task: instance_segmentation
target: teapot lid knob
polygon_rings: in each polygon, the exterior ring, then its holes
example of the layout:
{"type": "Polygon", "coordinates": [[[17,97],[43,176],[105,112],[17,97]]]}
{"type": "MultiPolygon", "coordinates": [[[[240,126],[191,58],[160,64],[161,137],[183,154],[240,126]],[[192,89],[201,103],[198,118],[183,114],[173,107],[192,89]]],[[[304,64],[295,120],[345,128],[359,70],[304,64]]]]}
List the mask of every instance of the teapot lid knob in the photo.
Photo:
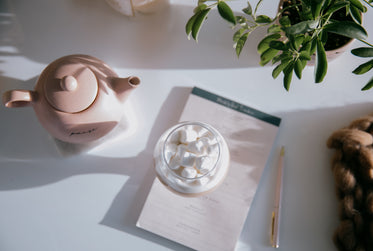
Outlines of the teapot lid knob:
{"type": "Polygon", "coordinates": [[[68,76],[63,77],[60,82],[61,88],[66,91],[73,91],[77,89],[78,85],[77,81],[75,77],[70,75],[66,75],[68,76]]]}
{"type": "Polygon", "coordinates": [[[79,64],[69,64],[60,66],[54,71],[50,73],[46,81],[44,81],[44,91],[46,99],[51,106],[60,111],[68,113],[74,113],[82,111],[89,107],[94,101],[98,92],[98,84],[97,79],[93,71],[85,65],[77,63],[79,64]]]}

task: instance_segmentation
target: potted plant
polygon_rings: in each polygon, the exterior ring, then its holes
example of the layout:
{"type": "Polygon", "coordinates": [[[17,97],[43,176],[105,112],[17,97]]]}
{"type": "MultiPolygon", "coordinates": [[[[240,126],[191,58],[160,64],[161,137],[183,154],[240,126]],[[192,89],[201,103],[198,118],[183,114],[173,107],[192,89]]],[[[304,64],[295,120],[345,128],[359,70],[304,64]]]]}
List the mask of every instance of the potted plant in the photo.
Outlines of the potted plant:
{"type": "MultiPolygon", "coordinates": [[[[267,35],[259,43],[257,49],[260,56],[260,65],[264,66],[270,62],[276,66],[272,72],[273,78],[277,78],[282,71],[284,88],[288,91],[294,73],[300,80],[304,68],[308,64],[315,64],[314,78],[316,83],[322,82],[327,72],[328,61],[327,57],[328,51],[332,51],[349,43],[351,39],[357,39],[372,47],[372,45],[365,41],[367,33],[361,24],[363,15],[367,10],[366,4],[372,7],[372,0],[281,0],[278,13],[274,18],[264,15],[256,15],[263,0],[259,0],[254,9],[249,2],[239,15],[235,15],[226,0],[199,0],[193,16],[189,19],[186,25],[186,32],[189,38],[197,39],[202,26],[211,10],[216,7],[220,16],[231,24],[234,30],[233,41],[237,56],[239,56],[249,35],[259,27],[267,27],[267,35]]],[[[368,51],[361,51],[362,55],[368,51]]]]}

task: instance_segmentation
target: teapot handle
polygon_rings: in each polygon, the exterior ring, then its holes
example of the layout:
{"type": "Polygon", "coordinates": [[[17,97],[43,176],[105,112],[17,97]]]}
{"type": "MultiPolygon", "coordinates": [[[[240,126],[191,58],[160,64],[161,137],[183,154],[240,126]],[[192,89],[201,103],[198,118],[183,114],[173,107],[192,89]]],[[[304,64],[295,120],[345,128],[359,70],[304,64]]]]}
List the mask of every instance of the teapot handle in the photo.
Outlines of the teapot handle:
{"type": "Polygon", "coordinates": [[[8,91],[3,94],[2,101],[5,107],[13,108],[14,107],[23,107],[30,106],[34,103],[36,98],[36,94],[34,91],[24,90],[12,90],[8,91]]]}

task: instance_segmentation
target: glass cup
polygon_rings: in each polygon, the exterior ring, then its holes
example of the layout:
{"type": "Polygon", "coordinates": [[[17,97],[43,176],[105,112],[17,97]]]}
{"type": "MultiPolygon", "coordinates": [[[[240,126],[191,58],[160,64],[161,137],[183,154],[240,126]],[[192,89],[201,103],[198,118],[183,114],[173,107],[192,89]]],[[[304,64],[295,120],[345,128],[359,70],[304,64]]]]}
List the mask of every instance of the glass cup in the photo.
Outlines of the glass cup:
{"type": "Polygon", "coordinates": [[[155,170],[160,181],[172,191],[185,196],[198,196],[214,190],[225,178],[229,168],[229,162],[230,158],[228,146],[222,135],[214,128],[206,123],[198,122],[182,122],[170,128],[161,136],[156,145],[154,152],[155,170]]]}

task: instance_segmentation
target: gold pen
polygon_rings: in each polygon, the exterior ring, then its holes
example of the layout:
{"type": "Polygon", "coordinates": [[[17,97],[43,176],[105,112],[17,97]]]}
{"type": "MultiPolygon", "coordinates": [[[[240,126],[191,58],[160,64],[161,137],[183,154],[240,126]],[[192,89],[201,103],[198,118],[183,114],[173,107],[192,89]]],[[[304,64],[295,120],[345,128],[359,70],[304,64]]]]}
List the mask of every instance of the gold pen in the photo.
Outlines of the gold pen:
{"type": "Polygon", "coordinates": [[[274,209],[272,213],[271,237],[272,248],[273,247],[278,248],[279,246],[279,234],[280,218],[281,206],[282,190],[283,170],[284,166],[283,162],[285,152],[284,147],[283,145],[281,148],[279,160],[278,165],[278,169],[276,187],[276,191],[274,209]]]}

